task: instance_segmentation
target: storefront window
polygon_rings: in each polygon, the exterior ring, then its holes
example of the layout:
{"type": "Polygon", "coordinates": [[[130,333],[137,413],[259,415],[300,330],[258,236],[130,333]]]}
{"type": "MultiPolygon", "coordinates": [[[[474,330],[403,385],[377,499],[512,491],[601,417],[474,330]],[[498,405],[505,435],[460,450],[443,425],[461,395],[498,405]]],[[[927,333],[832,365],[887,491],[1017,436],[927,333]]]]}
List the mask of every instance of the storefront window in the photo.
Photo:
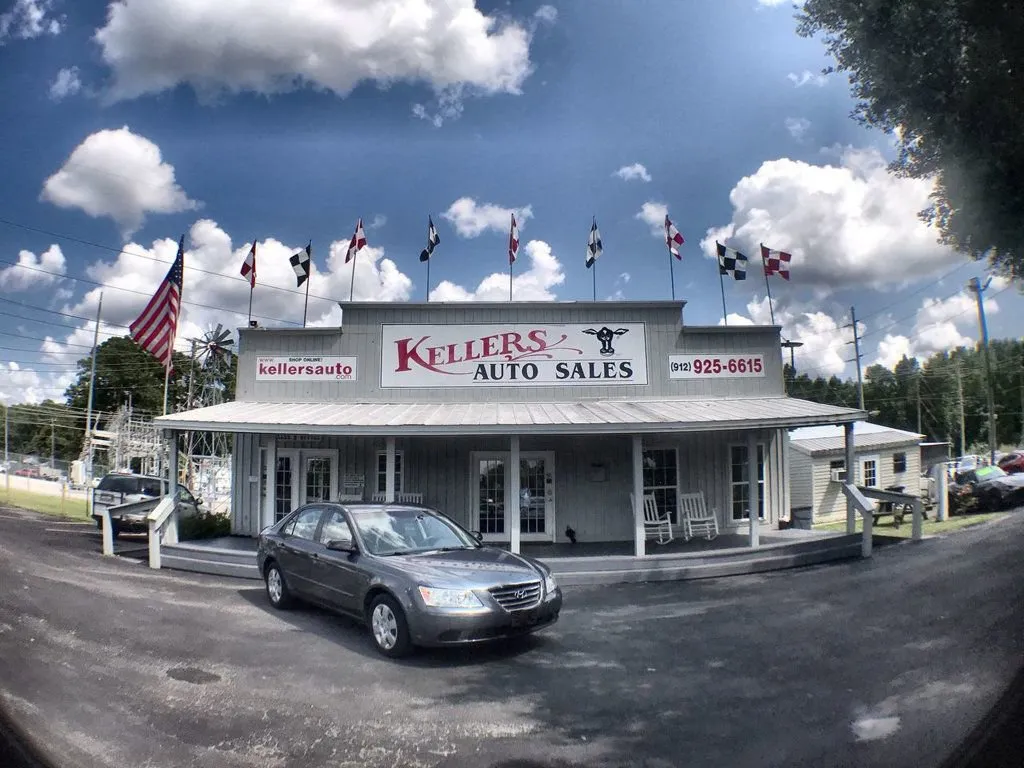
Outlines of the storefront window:
{"type": "MultiPolygon", "coordinates": [[[[749,519],[749,509],[750,503],[749,494],[748,451],[746,445],[733,445],[730,450],[730,483],[732,520],[737,521],[749,519]]],[[[759,519],[764,519],[765,513],[764,445],[758,445],[757,451],[758,479],[758,507],[759,519]]]]}
{"type": "Polygon", "coordinates": [[[276,462],[274,499],[275,509],[275,522],[280,521],[292,511],[292,489],[293,477],[292,456],[278,456],[276,462]]]}
{"type": "Polygon", "coordinates": [[[654,494],[659,514],[668,514],[673,524],[678,523],[678,476],[677,453],[675,448],[655,448],[643,450],[643,471],[644,495],[654,494]]]}
{"type": "MultiPolygon", "coordinates": [[[[376,492],[381,493],[386,493],[387,473],[387,453],[382,451],[377,453],[376,492]]],[[[403,490],[403,473],[404,466],[403,453],[400,451],[395,451],[395,493],[401,493],[403,490]]]]}

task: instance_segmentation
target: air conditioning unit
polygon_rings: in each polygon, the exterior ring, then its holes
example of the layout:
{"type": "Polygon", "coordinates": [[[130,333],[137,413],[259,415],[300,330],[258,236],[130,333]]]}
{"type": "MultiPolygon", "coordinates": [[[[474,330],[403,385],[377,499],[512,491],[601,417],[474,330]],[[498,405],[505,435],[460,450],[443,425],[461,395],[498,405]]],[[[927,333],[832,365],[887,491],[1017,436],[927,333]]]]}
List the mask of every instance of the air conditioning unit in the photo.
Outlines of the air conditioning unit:
{"type": "Polygon", "coordinates": [[[846,469],[831,469],[830,472],[832,482],[846,483],[847,473],[846,469]]]}

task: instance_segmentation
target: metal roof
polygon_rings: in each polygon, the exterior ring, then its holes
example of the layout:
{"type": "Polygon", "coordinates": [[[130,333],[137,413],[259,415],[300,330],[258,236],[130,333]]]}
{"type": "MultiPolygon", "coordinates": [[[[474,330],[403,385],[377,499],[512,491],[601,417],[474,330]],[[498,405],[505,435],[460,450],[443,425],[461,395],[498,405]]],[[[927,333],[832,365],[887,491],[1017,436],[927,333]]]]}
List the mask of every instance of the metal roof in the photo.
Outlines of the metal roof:
{"type": "MultiPolygon", "coordinates": [[[[823,425],[793,429],[790,434],[790,446],[808,455],[819,455],[845,451],[844,429],[839,426],[823,425]]],[[[923,435],[868,422],[857,422],[854,426],[854,445],[857,450],[915,446],[923,440],[923,435]]]]}
{"type": "Polygon", "coordinates": [[[787,428],[807,425],[846,423],[866,418],[866,412],[784,397],[696,400],[595,400],[553,403],[505,403],[487,402],[465,403],[289,403],[236,401],[155,418],[157,426],[169,429],[288,434],[406,435],[553,434],[642,433],[677,431],[689,432],[762,428],[787,428]]]}

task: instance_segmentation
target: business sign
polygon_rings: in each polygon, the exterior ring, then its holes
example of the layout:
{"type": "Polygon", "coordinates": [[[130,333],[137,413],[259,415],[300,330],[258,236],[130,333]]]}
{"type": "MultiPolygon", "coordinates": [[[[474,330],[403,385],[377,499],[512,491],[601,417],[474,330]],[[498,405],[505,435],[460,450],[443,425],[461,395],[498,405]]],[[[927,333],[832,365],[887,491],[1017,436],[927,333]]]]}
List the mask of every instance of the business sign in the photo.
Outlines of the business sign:
{"type": "Polygon", "coordinates": [[[704,354],[677,354],[669,356],[669,379],[698,379],[749,378],[765,377],[764,359],[762,355],[744,355],[708,353],[704,354]]]}
{"type": "Polygon", "coordinates": [[[588,324],[549,324],[543,323],[436,325],[382,325],[381,388],[494,386],[647,385],[646,337],[644,323],[595,323],[588,324]]]}
{"type": "Polygon", "coordinates": [[[257,356],[256,361],[256,381],[304,382],[337,381],[355,381],[357,377],[357,358],[336,356],[257,356]]]}

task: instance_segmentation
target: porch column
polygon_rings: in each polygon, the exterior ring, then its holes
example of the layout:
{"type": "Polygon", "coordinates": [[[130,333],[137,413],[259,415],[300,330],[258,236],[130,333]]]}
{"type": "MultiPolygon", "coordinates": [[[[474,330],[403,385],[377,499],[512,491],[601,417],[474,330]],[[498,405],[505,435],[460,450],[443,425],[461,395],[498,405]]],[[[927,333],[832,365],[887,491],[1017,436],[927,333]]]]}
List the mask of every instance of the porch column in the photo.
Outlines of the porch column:
{"type": "MultiPolygon", "coordinates": [[[[857,474],[854,437],[854,422],[844,424],[844,443],[845,451],[846,483],[857,485],[857,474]]],[[[852,499],[847,495],[846,507],[847,515],[847,534],[855,534],[857,510],[852,499]]]]}
{"type": "Polygon", "coordinates": [[[632,436],[632,462],[633,488],[632,492],[634,525],[635,557],[644,557],[646,538],[644,526],[643,499],[643,463],[642,459],[643,447],[641,435],[636,434],[632,436]]]}
{"type": "Polygon", "coordinates": [[[386,437],[386,471],[385,494],[385,501],[390,503],[395,501],[396,442],[393,436],[386,437]]]}
{"type": "Polygon", "coordinates": [[[506,508],[505,523],[509,532],[510,550],[517,555],[521,550],[521,539],[520,462],[520,440],[518,434],[510,437],[510,457],[508,473],[509,502],[506,508]]]}
{"type": "Polygon", "coordinates": [[[749,530],[749,547],[754,548],[759,547],[759,492],[758,469],[758,433],[754,431],[748,431],[747,438],[748,468],[749,530]]]}
{"type": "Polygon", "coordinates": [[[257,527],[258,531],[275,522],[277,457],[276,452],[276,436],[270,436],[266,447],[265,458],[266,466],[264,467],[266,488],[265,489],[264,508],[261,512],[262,519],[257,527]]]}
{"type": "MultiPolygon", "coordinates": [[[[170,438],[169,447],[169,479],[168,486],[170,497],[174,499],[178,490],[179,465],[178,458],[178,433],[172,430],[168,433],[170,438]]],[[[168,519],[164,541],[168,543],[178,543],[178,518],[176,510],[168,519]]]]}

